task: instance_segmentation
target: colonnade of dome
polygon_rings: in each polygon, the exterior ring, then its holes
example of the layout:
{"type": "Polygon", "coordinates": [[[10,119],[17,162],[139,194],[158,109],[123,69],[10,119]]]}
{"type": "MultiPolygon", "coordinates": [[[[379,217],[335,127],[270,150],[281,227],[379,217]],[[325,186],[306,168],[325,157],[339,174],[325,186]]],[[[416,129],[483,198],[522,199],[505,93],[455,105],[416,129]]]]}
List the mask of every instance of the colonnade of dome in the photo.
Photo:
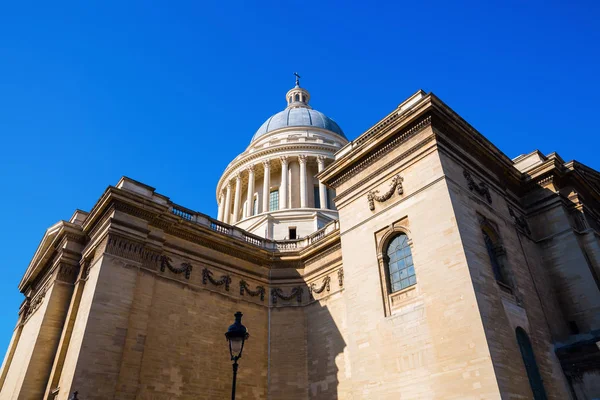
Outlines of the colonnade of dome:
{"type": "Polygon", "coordinates": [[[293,239],[308,235],[338,217],[333,202],[334,193],[315,177],[334,159],[334,153],[348,142],[338,125],[332,120],[308,105],[309,93],[298,85],[285,94],[289,107],[269,118],[255,134],[249,147],[227,167],[217,186],[218,220],[235,225],[261,236],[278,240],[293,239]]]}

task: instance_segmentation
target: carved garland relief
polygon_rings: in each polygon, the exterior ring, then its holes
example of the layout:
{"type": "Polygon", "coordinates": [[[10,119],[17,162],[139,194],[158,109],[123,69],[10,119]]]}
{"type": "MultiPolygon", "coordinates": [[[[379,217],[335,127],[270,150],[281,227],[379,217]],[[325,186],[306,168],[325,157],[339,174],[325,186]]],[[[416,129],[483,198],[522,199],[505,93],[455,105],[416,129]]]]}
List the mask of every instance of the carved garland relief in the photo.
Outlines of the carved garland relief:
{"type": "Polygon", "coordinates": [[[163,255],[161,258],[161,269],[160,267],[161,272],[164,272],[166,267],[172,272],[176,274],[185,273],[185,278],[188,279],[190,278],[192,270],[192,265],[188,263],[181,263],[179,268],[174,267],[171,263],[173,261],[168,257],[163,255]]]}
{"type": "Polygon", "coordinates": [[[509,207],[509,213],[510,215],[513,219],[516,225],[528,234],[532,234],[531,233],[528,223],[524,216],[517,216],[513,209],[509,207]]]}
{"type": "Polygon", "coordinates": [[[284,295],[282,289],[278,288],[272,288],[271,290],[272,302],[274,305],[277,304],[277,298],[287,301],[292,300],[295,296],[299,304],[302,300],[303,288],[299,286],[292,289],[289,295],[284,295]]]}
{"type": "Polygon", "coordinates": [[[309,290],[310,298],[312,299],[314,298],[313,293],[315,293],[319,294],[325,291],[330,292],[330,284],[331,278],[327,275],[323,280],[321,286],[317,288],[317,284],[313,282],[309,286],[309,290]]]}
{"type": "Polygon", "coordinates": [[[477,184],[472,177],[469,171],[463,169],[463,174],[467,181],[469,190],[473,191],[486,199],[489,204],[492,204],[492,200],[490,192],[488,186],[483,182],[477,184]]]}
{"type": "Polygon", "coordinates": [[[375,210],[375,201],[380,202],[384,202],[390,199],[396,191],[398,195],[403,195],[403,187],[402,183],[404,179],[398,174],[392,178],[389,190],[385,193],[383,195],[379,195],[379,190],[372,190],[367,193],[367,198],[370,210],[373,211],[375,210]]]}

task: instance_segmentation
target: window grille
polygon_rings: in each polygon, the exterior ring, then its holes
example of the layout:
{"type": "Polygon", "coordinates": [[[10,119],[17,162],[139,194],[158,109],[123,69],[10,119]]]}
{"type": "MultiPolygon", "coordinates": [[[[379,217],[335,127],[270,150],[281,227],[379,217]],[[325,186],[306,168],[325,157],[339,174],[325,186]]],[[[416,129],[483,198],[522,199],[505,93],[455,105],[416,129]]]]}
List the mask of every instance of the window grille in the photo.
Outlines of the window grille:
{"type": "Polygon", "coordinates": [[[411,250],[408,241],[408,237],[404,234],[400,234],[393,239],[388,246],[386,251],[388,268],[390,292],[395,292],[406,288],[416,284],[416,277],[411,250]]]}
{"type": "Polygon", "coordinates": [[[274,211],[279,209],[279,190],[275,190],[270,192],[269,201],[269,209],[270,211],[274,211]]]}

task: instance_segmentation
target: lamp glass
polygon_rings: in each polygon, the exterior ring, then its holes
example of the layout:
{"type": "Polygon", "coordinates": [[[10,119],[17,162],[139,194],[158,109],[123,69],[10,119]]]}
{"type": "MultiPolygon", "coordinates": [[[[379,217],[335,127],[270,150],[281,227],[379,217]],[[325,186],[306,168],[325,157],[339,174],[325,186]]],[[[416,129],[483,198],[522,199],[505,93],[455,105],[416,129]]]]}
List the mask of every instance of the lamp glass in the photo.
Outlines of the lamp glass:
{"type": "Polygon", "coordinates": [[[242,350],[243,338],[239,337],[240,338],[232,338],[230,339],[231,353],[232,356],[238,356],[242,350]]]}

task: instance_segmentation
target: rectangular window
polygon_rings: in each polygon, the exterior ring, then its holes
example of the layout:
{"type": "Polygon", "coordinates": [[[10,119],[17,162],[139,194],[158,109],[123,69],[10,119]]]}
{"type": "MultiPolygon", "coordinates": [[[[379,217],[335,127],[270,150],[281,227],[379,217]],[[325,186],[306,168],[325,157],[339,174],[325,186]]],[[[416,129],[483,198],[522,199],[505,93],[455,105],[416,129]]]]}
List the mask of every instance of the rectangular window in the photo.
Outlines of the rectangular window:
{"type": "Polygon", "coordinates": [[[289,227],[289,238],[290,240],[295,239],[297,239],[296,227],[289,227]]]}
{"type": "Polygon", "coordinates": [[[332,189],[326,188],[327,207],[329,209],[333,209],[332,207],[333,201],[333,197],[335,197],[335,191],[332,189]]]}
{"type": "Polygon", "coordinates": [[[269,209],[270,211],[274,211],[279,209],[279,192],[278,190],[274,190],[270,192],[269,201],[269,209]]]}
{"type": "Polygon", "coordinates": [[[319,208],[321,207],[320,202],[319,186],[315,184],[314,189],[314,200],[315,208],[319,208]]]}

